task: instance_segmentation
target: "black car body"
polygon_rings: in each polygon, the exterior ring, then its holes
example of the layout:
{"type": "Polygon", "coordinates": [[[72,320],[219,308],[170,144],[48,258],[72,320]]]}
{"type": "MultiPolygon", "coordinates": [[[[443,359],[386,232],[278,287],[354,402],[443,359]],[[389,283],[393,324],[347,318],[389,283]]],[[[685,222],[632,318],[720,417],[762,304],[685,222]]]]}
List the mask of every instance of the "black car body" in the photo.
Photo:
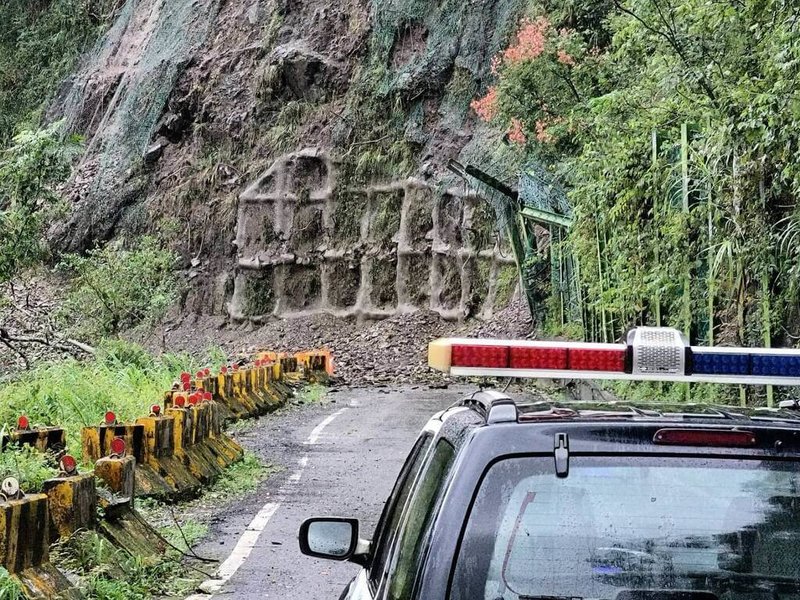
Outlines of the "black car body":
{"type": "Polygon", "coordinates": [[[748,411],[685,405],[677,409],[647,409],[622,405],[517,403],[496,392],[484,391],[433,417],[421,433],[401,472],[371,542],[359,539],[355,520],[309,519],[301,530],[301,548],[305,554],[358,562],[364,568],[341,597],[350,600],[525,600],[601,598],[627,600],[745,599],[750,600],[800,598],[800,414],[793,410],[748,411]]]}

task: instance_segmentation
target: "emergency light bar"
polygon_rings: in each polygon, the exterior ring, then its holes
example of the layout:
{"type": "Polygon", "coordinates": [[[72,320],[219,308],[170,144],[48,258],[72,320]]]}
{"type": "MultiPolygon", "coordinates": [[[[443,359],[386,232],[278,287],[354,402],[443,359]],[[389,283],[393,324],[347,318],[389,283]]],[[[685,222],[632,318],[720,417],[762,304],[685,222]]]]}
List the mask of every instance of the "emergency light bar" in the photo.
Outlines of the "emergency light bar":
{"type": "Polygon", "coordinates": [[[669,328],[640,327],[629,331],[626,343],[613,344],[573,342],[442,338],[429,344],[429,366],[453,376],[502,377],[564,379],[604,379],[679,382],[700,382],[746,384],[800,385],[800,349],[739,348],[735,347],[691,347],[679,331],[669,328]]]}

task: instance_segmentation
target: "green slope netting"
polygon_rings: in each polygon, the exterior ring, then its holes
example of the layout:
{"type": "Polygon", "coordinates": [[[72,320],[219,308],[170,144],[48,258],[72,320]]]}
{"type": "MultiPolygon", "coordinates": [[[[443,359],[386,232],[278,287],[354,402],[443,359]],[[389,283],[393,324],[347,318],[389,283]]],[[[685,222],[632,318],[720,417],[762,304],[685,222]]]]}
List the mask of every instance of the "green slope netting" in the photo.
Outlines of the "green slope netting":
{"type": "Polygon", "coordinates": [[[63,111],[68,124],[78,132],[89,123],[96,132],[89,141],[87,158],[98,157],[99,167],[84,202],[88,210],[77,211],[67,226],[67,239],[76,245],[95,239],[102,239],[112,228],[126,202],[123,186],[138,166],[178,79],[185,67],[205,40],[219,8],[219,0],[128,0],[111,30],[97,45],[74,80],[64,103],[63,111]],[[107,87],[98,99],[98,88],[107,87]]]}

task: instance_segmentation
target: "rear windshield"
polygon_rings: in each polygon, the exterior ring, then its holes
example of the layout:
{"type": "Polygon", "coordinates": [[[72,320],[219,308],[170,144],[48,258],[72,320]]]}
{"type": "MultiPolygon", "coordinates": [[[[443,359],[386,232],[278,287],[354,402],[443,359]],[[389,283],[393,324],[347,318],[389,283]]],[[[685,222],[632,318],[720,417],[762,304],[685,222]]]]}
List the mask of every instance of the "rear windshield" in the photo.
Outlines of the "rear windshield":
{"type": "Polygon", "coordinates": [[[800,597],[800,477],[795,463],[729,460],[668,459],[628,459],[622,464],[604,459],[572,458],[568,478],[556,478],[552,458],[512,458],[493,465],[484,478],[467,521],[451,587],[451,600],[554,600],[587,598],[625,600],[706,600],[723,599],[768,600],[800,597]]]}

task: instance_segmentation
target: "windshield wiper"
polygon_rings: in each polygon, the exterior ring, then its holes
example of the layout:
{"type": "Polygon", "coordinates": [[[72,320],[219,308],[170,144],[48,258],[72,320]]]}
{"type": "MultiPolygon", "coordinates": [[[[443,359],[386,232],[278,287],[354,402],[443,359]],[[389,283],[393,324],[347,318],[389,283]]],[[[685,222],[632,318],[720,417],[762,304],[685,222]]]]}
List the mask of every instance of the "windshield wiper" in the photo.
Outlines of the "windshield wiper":
{"type": "Polygon", "coordinates": [[[560,596],[538,595],[520,595],[518,600],[583,600],[583,597],[575,596],[560,596]]]}
{"type": "Polygon", "coordinates": [[[753,582],[757,582],[761,581],[771,583],[776,583],[800,587],[800,580],[796,577],[782,576],[753,573],[742,573],[730,571],[719,571],[711,573],[707,572],[689,573],[686,577],[693,578],[718,579],[730,581],[753,582]]]}

